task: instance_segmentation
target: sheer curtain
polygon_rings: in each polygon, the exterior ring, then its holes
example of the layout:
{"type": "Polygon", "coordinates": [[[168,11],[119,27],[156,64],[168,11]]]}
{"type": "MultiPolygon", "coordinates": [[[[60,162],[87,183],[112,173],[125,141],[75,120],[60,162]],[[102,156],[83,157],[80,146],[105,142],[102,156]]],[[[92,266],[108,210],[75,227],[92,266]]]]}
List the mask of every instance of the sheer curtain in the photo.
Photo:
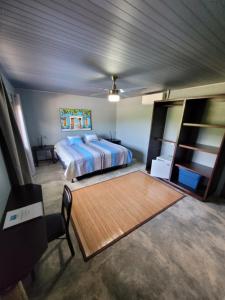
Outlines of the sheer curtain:
{"type": "Polygon", "coordinates": [[[35,173],[35,168],[32,153],[30,144],[26,127],[23,114],[21,102],[19,94],[16,94],[13,100],[12,104],[15,116],[17,123],[21,136],[25,150],[31,175],[33,176],[35,173]]]}
{"type": "Polygon", "coordinates": [[[5,87],[2,77],[0,79],[0,126],[10,152],[11,159],[16,175],[18,183],[22,185],[32,182],[32,178],[29,164],[23,142],[12,107],[11,102],[10,104],[9,96],[5,87]]]}

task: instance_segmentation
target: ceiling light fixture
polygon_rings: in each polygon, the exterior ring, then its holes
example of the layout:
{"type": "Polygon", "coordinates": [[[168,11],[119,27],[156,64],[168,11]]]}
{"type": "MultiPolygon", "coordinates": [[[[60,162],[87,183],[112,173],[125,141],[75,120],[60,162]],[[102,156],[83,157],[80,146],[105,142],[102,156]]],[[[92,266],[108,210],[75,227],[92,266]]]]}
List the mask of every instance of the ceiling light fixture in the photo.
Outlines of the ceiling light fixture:
{"type": "Polygon", "coordinates": [[[108,101],[113,102],[119,102],[120,101],[120,97],[119,93],[117,93],[120,91],[116,90],[118,91],[116,94],[115,91],[111,90],[110,91],[108,97],[108,101]]]}
{"type": "Polygon", "coordinates": [[[118,102],[120,101],[120,97],[119,92],[120,94],[120,90],[117,89],[116,85],[116,81],[118,78],[118,76],[117,75],[113,75],[112,78],[113,82],[112,89],[110,90],[109,91],[108,97],[108,101],[113,102],[118,102]]]}

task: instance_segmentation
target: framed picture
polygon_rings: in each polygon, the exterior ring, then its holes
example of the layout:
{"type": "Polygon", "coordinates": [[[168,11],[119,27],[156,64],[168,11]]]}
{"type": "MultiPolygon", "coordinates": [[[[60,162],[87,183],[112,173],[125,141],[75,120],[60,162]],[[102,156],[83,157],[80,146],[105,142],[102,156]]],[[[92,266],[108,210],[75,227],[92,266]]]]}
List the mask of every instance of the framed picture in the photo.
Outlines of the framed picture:
{"type": "Polygon", "coordinates": [[[62,131],[68,131],[87,130],[92,130],[91,110],[87,109],[82,109],[64,108],[60,108],[60,119],[61,127],[62,131]]]}

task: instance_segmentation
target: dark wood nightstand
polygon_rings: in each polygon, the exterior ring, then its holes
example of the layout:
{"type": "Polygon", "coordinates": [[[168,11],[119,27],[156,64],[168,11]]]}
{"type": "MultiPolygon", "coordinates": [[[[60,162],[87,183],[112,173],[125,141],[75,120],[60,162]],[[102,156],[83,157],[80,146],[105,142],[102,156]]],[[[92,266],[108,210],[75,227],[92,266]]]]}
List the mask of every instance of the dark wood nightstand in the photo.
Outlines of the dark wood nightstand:
{"type": "Polygon", "coordinates": [[[33,146],[32,149],[33,157],[35,165],[36,166],[38,167],[39,163],[39,161],[48,160],[47,155],[48,151],[51,155],[51,159],[53,163],[56,163],[56,159],[54,153],[54,145],[46,145],[44,146],[33,146]],[[46,156],[46,159],[38,159],[38,152],[44,152],[46,156]]]}
{"type": "Polygon", "coordinates": [[[121,140],[117,139],[110,139],[106,138],[106,140],[111,142],[115,144],[121,145],[121,140]]]}

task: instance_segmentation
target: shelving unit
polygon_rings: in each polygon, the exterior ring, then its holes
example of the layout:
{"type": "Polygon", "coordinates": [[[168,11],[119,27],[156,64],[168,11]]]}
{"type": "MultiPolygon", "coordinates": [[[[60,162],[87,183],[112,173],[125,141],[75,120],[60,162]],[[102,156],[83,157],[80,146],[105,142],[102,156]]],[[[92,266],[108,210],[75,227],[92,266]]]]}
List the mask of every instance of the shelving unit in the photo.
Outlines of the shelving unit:
{"type": "MultiPolygon", "coordinates": [[[[163,143],[167,143],[175,146],[175,148],[177,147],[178,135],[177,135],[175,139],[173,139],[165,138],[164,133],[166,126],[166,121],[168,113],[170,109],[179,106],[183,110],[184,100],[180,100],[176,101],[170,100],[172,101],[156,101],[153,108],[152,122],[150,138],[149,145],[151,145],[151,147],[149,147],[147,159],[146,170],[150,171],[151,167],[152,159],[154,159],[158,156],[160,156],[161,152],[162,145],[163,143]]],[[[181,125],[183,111],[182,110],[178,123],[179,121],[178,127],[182,126],[181,125]]]]}
{"type": "Polygon", "coordinates": [[[207,178],[210,178],[213,170],[213,168],[193,162],[186,163],[184,162],[182,163],[176,163],[175,165],[176,167],[180,167],[199,174],[207,178]]]}
{"type": "Polygon", "coordinates": [[[187,194],[188,194],[195,197],[196,198],[200,200],[202,200],[204,196],[205,190],[205,186],[201,186],[196,190],[194,190],[187,186],[178,182],[179,181],[174,181],[174,182],[162,179],[164,180],[161,180],[175,187],[176,188],[178,188],[187,194]]]}
{"type": "Polygon", "coordinates": [[[220,128],[225,129],[225,125],[208,124],[204,124],[188,123],[183,123],[183,126],[195,127],[206,128],[220,128]]]}
{"type": "Polygon", "coordinates": [[[157,141],[169,143],[176,144],[176,142],[174,141],[162,138],[156,138],[157,141]]]}
{"type": "Polygon", "coordinates": [[[188,149],[202,152],[214,154],[218,154],[219,152],[219,147],[211,146],[200,144],[189,145],[187,144],[188,145],[183,144],[179,144],[179,147],[188,149]]]}
{"type": "MultiPolygon", "coordinates": [[[[183,99],[182,105],[182,114],[180,117],[180,124],[176,141],[165,138],[163,134],[165,127],[167,108],[175,105],[175,101],[168,100],[166,101],[156,101],[154,105],[151,131],[146,169],[149,173],[151,168],[151,161],[160,155],[161,149],[163,143],[170,143],[174,144],[174,150],[170,178],[166,182],[201,200],[206,200],[208,196],[214,193],[216,189],[225,165],[225,122],[223,117],[225,112],[225,95],[215,96],[183,99]],[[179,168],[183,168],[201,175],[201,179],[196,191],[178,181],[179,168]],[[216,115],[213,109],[217,102],[218,96],[223,106],[224,112],[222,115],[220,105],[220,118],[216,119],[216,115]],[[217,139],[220,137],[219,141],[215,146],[215,142],[210,146],[211,139],[214,135],[217,139]],[[206,161],[206,157],[210,156],[206,162],[202,163],[202,155],[206,161]],[[204,142],[202,140],[204,136],[204,142]]],[[[178,104],[181,105],[181,99],[178,104]]],[[[222,193],[225,189],[224,187],[222,193]]]]}

